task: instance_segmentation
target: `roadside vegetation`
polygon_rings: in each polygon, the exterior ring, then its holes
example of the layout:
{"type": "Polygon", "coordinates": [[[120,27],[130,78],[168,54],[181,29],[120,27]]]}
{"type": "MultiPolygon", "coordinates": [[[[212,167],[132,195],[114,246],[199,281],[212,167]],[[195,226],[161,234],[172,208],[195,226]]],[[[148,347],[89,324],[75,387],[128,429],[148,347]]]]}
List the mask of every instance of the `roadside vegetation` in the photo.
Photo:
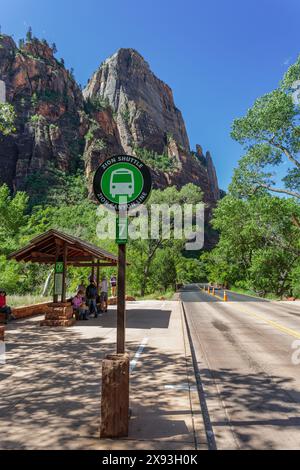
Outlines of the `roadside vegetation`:
{"type": "Polygon", "coordinates": [[[33,295],[10,295],[9,299],[10,305],[10,306],[14,308],[23,306],[39,304],[40,303],[47,302],[51,302],[53,298],[51,296],[33,295]]]}
{"type": "Polygon", "coordinates": [[[135,152],[136,156],[146,163],[151,168],[159,170],[164,172],[168,172],[173,173],[176,169],[176,163],[175,159],[170,158],[167,154],[159,154],[154,151],[145,148],[135,147],[135,152]]]}
{"type": "MultiPolygon", "coordinates": [[[[270,298],[300,297],[300,100],[295,93],[294,84],[300,82],[300,58],[289,69],[277,89],[258,99],[244,117],[235,120],[232,127],[232,137],[244,147],[244,154],[235,171],[227,194],[219,202],[213,213],[211,227],[219,233],[219,242],[212,251],[192,254],[184,252],[184,240],[163,240],[130,240],[128,244],[128,274],[127,293],[141,298],[171,298],[177,284],[208,281],[224,285],[237,291],[270,298]]],[[[101,246],[116,253],[115,241],[97,239],[95,228],[100,219],[96,215],[97,206],[88,199],[87,186],[82,169],[76,175],[68,176],[51,167],[45,181],[39,181],[39,175],[32,176],[33,194],[30,199],[26,193],[18,192],[13,196],[6,185],[0,186],[0,208],[2,221],[0,229],[0,286],[11,294],[40,296],[49,273],[49,266],[26,265],[7,260],[8,254],[24,245],[33,237],[51,228],[59,229],[101,246]],[[41,194],[41,188],[48,190],[41,194]]],[[[154,190],[148,204],[171,204],[198,203],[203,199],[199,187],[189,184],[179,190],[172,186],[164,190],[154,190]]],[[[159,155],[145,149],[139,149],[136,154],[152,167],[172,172],[172,163],[167,155],[159,155]]],[[[0,137],[14,132],[15,111],[10,105],[0,105],[0,137]]],[[[68,292],[74,292],[78,284],[87,281],[89,270],[70,268],[68,275],[68,292]]],[[[108,103],[88,103],[101,109],[108,103]]],[[[104,272],[109,276],[114,270],[108,269],[104,272]]],[[[171,227],[174,221],[174,214],[171,218],[171,227]]]]}
{"type": "MultiPolygon", "coordinates": [[[[64,179],[65,186],[60,189],[56,186],[50,189],[45,204],[31,206],[27,193],[19,192],[12,196],[7,185],[0,186],[0,209],[2,216],[2,223],[0,229],[0,287],[6,289],[10,295],[27,296],[24,300],[17,300],[24,304],[28,295],[40,296],[44,288],[45,281],[54,267],[35,264],[25,264],[7,260],[7,255],[28,243],[30,239],[52,228],[58,229],[76,236],[116,253],[116,243],[111,240],[98,240],[96,233],[96,226],[100,219],[96,214],[97,206],[88,199],[86,184],[83,175],[69,176],[64,179]]],[[[186,258],[183,240],[174,240],[171,236],[171,240],[130,240],[128,244],[128,260],[130,264],[128,271],[127,294],[142,297],[149,295],[157,298],[162,296],[170,298],[175,290],[176,283],[195,282],[202,276],[199,260],[186,258]]],[[[191,184],[184,187],[179,191],[173,186],[163,191],[153,190],[149,203],[176,203],[180,204],[198,202],[202,197],[201,190],[191,184]]],[[[86,284],[90,271],[86,268],[79,268],[69,267],[68,272],[68,293],[75,292],[77,285],[82,282],[86,284]]],[[[109,277],[116,270],[112,268],[107,268],[104,272],[109,277]]],[[[47,296],[51,291],[52,286],[50,281],[47,296]]],[[[171,214],[171,226],[173,222],[171,214]]]]}
{"type": "Polygon", "coordinates": [[[235,120],[232,127],[232,137],[244,146],[245,153],[234,173],[228,194],[220,202],[215,210],[212,225],[220,234],[219,242],[216,248],[209,253],[204,254],[201,259],[209,280],[225,284],[234,289],[253,292],[264,297],[282,298],[288,296],[300,297],[300,128],[299,124],[300,112],[300,99],[296,96],[294,85],[300,78],[300,58],[286,73],[278,89],[258,99],[244,117],[235,120]]]}

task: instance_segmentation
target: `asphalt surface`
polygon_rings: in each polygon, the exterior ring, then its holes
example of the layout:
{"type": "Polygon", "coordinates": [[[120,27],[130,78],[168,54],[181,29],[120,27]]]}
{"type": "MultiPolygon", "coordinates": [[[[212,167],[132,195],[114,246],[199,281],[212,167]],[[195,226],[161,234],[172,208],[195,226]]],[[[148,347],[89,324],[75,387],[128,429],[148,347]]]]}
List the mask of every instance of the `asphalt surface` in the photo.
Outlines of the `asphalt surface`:
{"type": "MultiPolygon", "coordinates": [[[[213,436],[217,449],[300,449],[300,302],[271,302],[234,294],[234,301],[224,302],[219,299],[201,291],[197,285],[185,286],[180,295],[188,322],[199,375],[202,398],[202,407],[207,415],[205,421],[209,431],[213,436]]],[[[223,297],[223,291],[216,291],[217,295],[223,297]]]]}
{"type": "MultiPolygon", "coordinates": [[[[268,300],[257,297],[253,297],[248,295],[242,294],[237,293],[229,290],[226,290],[228,301],[235,302],[250,302],[248,301],[255,302],[267,302],[268,300]]],[[[224,295],[224,289],[215,289],[215,299],[213,295],[212,298],[210,296],[206,297],[203,297],[203,300],[214,301],[223,301],[224,295]]],[[[207,290],[207,284],[199,284],[199,286],[203,291],[205,287],[206,292],[207,290]]],[[[187,287],[182,289],[189,289],[189,285],[187,287]]]]}

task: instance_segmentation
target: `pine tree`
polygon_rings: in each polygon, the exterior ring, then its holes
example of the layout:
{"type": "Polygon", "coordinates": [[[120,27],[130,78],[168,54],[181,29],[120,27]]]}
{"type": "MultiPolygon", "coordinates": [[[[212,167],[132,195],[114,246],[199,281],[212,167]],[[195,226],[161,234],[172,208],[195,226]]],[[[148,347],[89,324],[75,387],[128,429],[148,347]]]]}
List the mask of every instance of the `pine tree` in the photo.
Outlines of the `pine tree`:
{"type": "Polygon", "coordinates": [[[31,26],[30,26],[26,34],[26,38],[27,42],[31,42],[32,40],[32,30],[31,26]]]}

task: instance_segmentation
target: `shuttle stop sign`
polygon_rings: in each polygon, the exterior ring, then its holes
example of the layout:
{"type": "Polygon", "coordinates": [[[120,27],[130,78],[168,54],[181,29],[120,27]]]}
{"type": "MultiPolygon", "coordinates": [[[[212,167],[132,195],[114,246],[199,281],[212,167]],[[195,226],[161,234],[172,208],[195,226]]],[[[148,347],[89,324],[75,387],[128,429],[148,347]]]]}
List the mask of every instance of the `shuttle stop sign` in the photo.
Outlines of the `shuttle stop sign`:
{"type": "Polygon", "coordinates": [[[122,207],[129,210],[145,203],[150,194],[152,186],[152,182],[150,170],[142,161],[135,157],[127,155],[118,155],[110,158],[103,162],[98,168],[95,174],[93,184],[94,193],[99,202],[107,207],[118,211],[122,207]]]}

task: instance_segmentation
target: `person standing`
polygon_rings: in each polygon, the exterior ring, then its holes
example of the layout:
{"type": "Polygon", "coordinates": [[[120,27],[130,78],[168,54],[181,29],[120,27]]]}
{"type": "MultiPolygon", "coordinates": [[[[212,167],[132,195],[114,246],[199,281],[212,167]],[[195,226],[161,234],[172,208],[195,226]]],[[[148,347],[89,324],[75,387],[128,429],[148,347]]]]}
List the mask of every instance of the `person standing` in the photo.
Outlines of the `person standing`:
{"type": "Polygon", "coordinates": [[[106,278],[106,276],[103,276],[101,283],[101,291],[100,298],[101,310],[106,313],[108,308],[108,282],[106,278]]]}
{"type": "Polygon", "coordinates": [[[86,288],[83,282],[81,281],[77,288],[77,292],[81,291],[83,296],[84,296],[84,294],[86,290],[86,288]]]}
{"type": "Polygon", "coordinates": [[[112,295],[112,297],[116,297],[116,295],[117,279],[115,275],[112,275],[110,279],[110,283],[112,295]]]}
{"type": "Polygon", "coordinates": [[[89,308],[89,312],[90,314],[94,313],[96,319],[98,317],[97,300],[97,289],[96,284],[92,279],[86,290],[86,298],[87,304],[89,308]]]}

